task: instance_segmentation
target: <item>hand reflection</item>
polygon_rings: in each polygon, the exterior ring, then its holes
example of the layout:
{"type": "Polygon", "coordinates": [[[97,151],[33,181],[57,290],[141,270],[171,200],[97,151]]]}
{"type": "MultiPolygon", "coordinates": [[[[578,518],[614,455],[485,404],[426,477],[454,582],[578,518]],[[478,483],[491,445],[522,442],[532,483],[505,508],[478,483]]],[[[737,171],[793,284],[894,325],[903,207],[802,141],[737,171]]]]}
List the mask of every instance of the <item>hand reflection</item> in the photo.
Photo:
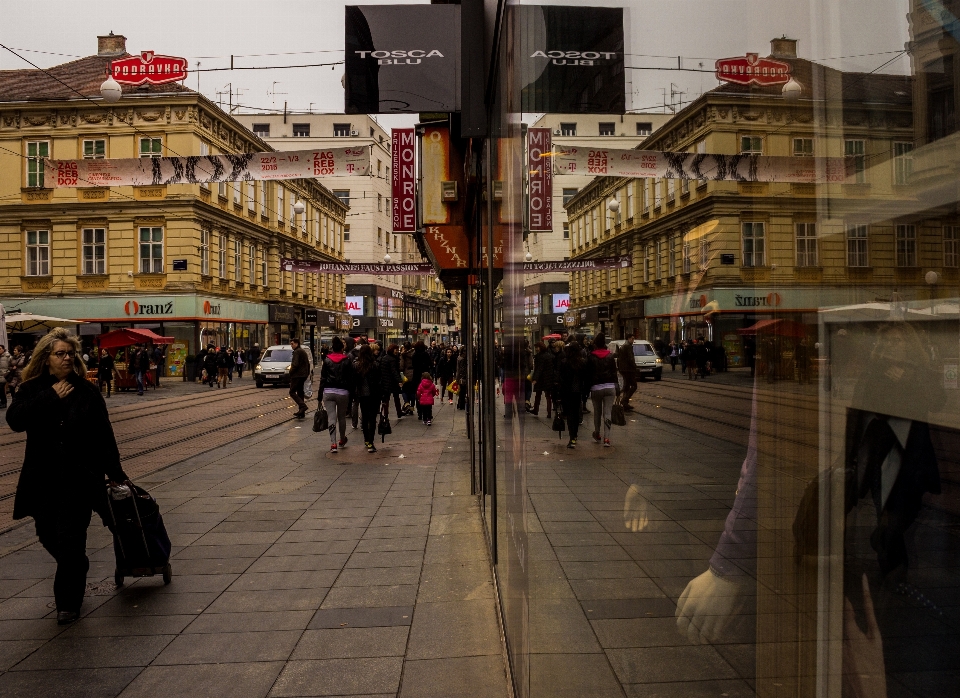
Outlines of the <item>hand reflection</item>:
{"type": "Polygon", "coordinates": [[[645,530],[649,524],[648,507],[648,502],[642,495],[639,489],[636,485],[631,485],[627,491],[624,504],[624,523],[626,528],[633,532],[639,532],[645,530]]]}
{"type": "Polygon", "coordinates": [[[692,644],[701,644],[718,641],[725,630],[743,606],[742,589],[738,583],[729,581],[708,570],[689,582],[679,600],[675,614],[679,633],[686,636],[692,644]]]}
{"type": "Polygon", "coordinates": [[[859,698],[886,698],[887,694],[882,639],[877,622],[867,578],[865,574],[861,578],[867,629],[864,633],[857,623],[852,603],[848,598],[844,598],[843,680],[845,689],[843,694],[859,698]]]}

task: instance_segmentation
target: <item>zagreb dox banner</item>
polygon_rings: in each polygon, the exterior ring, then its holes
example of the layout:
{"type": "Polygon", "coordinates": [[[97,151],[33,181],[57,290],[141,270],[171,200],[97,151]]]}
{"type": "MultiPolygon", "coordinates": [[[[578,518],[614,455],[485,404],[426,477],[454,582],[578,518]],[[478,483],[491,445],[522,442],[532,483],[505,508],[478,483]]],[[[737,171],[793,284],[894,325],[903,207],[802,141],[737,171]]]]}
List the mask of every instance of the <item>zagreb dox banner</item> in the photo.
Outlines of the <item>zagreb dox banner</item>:
{"type": "Polygon", "coordinates": [[[600,176],[754,182],[811,183],[842,182],[853,173],[855,158],[824,158],[779,156],[698,154],[694,153],[604,149],[589,147],[555,145],[553,152],[554,173],[558,175],[573,174],[600,176]]]}
{"type": "Polygon", "coordinates": [[[54,182],[57,187],[155,186],[171,184],[199,184],[226,181],[277,180],[358,175],[368,175],[370,171],[370,159],[368,147],[362,146],[296,151],[151,158],[45,160],[46,182],[54,182]]]}
{"type": "Polygon", "coordinates": [[[529,128],[527,134],[527,153],[529,190],[528,201],[529,209],[528,214],[529,230],[533,232],[553,232],[552,205],[552,181],[553,175],[550,163],[551,137],[549,128],[529,128]]]}
{"type": "Polygon", "coordinates": [[[392,264],[372,263],[331,263],[281,258],[280,265],[282,271],[301,273],[362,274],[423,275],[432,276],[436,273],[430,263],[396,263],[392,264]]]}

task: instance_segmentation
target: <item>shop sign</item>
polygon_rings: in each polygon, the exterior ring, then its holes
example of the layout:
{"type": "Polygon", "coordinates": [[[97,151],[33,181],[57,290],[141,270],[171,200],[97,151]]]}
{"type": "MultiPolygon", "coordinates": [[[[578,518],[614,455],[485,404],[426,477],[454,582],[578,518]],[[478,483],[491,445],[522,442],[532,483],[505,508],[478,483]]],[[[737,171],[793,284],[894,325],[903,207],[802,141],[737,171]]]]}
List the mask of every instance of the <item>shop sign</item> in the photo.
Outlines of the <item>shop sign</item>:
{"type": "Polygon", "coordinates": [[[347,296],[345,299],[345,308],[348,314],[355,317],[363,315],[364,296],[347,296]]]}
{"type": "Polygon", "coordinates": [[[757,53],[747,53],[745,57],[728,58],[717,60],[715,64],[715,75],[718,80],[743,85],[755,84],[765,86],[784,84],[790,80],[791,74],[791,64],[769,58],[760,58],[757,53]]]}
{"type": "Polygon", "coordinates": [[[393,233],[412,233],[416,231],[415,159],[415,137],[413,128],[392,130],[392,202],[393,233]]]}
{"type": "Polygon", "coordinates": [[[125,314],[129,316],[156,315],[168,315],[172,316],[174,313],[174,305],[172,301],[168,301],[146,302],[134,300],[127,300],[124,304],[123,308],[125,314]]]}
{"type": "Polygon", "coordinates": [[[213,315],[217,316],[221,315],[221,306],[219,303],[215,304],[210,302],[208,299],[203,302],[203,315],[213,315]]]}
{"type": "Polygon", "coordinates": [[[365,114],[390,113],[449,112],[460,111],[460,5],[439,5],[386,5],[346,6],[345,11],[345,112],[365,114]]]}
{"type": "Polygon", "coordinates": [[[309,308],[304,310],[304,323],[308,325],[314,325],[314,326],[318,324],[318,310],[315,308],[309,308]]]}
{"type": "Polygon", "coordinates": [[[538,272],[569,271],[579,271],[599,269],[630,268],[632,261],[632,255],[621,255],[619,256],[551,262],[523,262],[521,267],[523,272],[533,273],[538,272]]]}
{"type": "Polygon", "coordinates": [[[393,318],[377,318],[377,323],[380,328],[395,328],[397,321],[393,318]]]}
{"type": "Polygon", "coordinates": [[[420,276],[427,275],[434,276],[433,267],[428,263],[394,263],[388,264],[376,263],[322,262],[316,261],[281,258],[280,262],[282,271],[301,273],[336,274],[350,275],[354,274],[395,275],[413,275],[420,276]]]}
{"type": "Polygon", "coordinates": [[[188,261],[185,259],[173,259],[172,262],[172,267],[173,271],[186,271],[188,267],[188,261]]]}
{"type": "Polygon", "coordinates": [[[272,323],[287,324],[296,324],[298,317],[298,313],[296,307],[271,304],[268,307],[268,321],[272,323]]]}
{"type": "Polygon", "coordinates": [[[133,56],[116,60],[111,63],[111,70],[112,76],[116,82],[127,85],[140,85],[145,83],[157,85],[180,81],[187,78],[187,62],[185,58],[158,55],[151,51],[143,51],[139,57],[133,56]]]}
{"type": "Polygon", "coordinates": [[[552,313],[563,313],[570,309],[570,293],[552,294],[552,313]]]}
{"type": "Polygon", "coordinates": [[[552,206],[552,166],[550,162],[551,137],[549,128],[530,128],[527,133],[528,187],[528,214],[529,230],[533,232],[553,232],[552,206]]]}

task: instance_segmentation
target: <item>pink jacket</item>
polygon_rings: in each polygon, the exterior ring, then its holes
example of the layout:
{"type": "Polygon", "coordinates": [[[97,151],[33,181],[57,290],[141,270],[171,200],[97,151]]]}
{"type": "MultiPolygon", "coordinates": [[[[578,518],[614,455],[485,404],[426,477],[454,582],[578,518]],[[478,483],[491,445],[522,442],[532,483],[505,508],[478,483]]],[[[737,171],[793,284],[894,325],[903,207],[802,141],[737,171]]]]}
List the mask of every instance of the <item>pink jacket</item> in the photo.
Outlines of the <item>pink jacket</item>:
{"type": "Polygon", "coordinates": [[[419,404],[424,405],[431,405],[435,404],[434,397],[439,392],[435,384],[430,380],[425,378],[421,382],[417,389],[417,396],[419,404]]]}

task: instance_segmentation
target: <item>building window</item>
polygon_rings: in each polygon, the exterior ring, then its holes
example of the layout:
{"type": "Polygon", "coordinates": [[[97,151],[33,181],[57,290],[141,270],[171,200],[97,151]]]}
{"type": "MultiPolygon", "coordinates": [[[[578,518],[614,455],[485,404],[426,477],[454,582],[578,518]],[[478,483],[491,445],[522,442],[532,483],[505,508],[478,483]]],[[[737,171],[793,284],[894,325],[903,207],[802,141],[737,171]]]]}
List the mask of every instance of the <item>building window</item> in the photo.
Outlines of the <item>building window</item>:
{"type": "Polygon", "coordinates": [[[320,243],[320,216],[319,212],[317,216],[314,220],[314,233],[315,243],[318,244],[320,243]]]}
{"type": "Polygon", "coordinates": [[[948,54],[924,65],[923,69],[926,85],[927,129],[928,140],[933,141],[943,138],[956,130],[955,81],[954,56],[948,54]]]}
{"type": "Polygon", "coordinates": [[[291,225],[296,225],[296,219],[297,215],[295,209],[295,196],[290,196],[291,200],[289,203],[289,218],[291,225]]]}
{"type": "Polygon", "coordinates": [[[960,226],[944,226],[943,231],[943,241],[944,267],[951,268],[957,268],[960,264],[960,226]]]}
{"type": "Polygon", "coordinates": [[[894,183],[897,185],[905,185],[909,183],[912,172],[913,162],[912,150],[913,152],[913,143],[909,142],[894,142],[894,183]]]}
{"type": "Polygon", "coordinates": [[[643,178],[639,183],[640,190],[641,210],[643,213],[648,214],[650,207],[650,197],[648,191],[649,180],[643,178]]]}
{"type": "Polygon", "coordinates": [[[248,208],[249,213],[255,213],[255,208],[256,186],[254,182],[248,182],[246,185],[248,208]]]}
{"type": "Polygon", "coordinates": [[[688,274],[691,272],[691,266],[692,262],[691,260],[692,252],[690,240],[684,239],[682,249],[683,267],[682,265],[683,273],[688,274]]]}
{"type": "Polygon", "coordinates": [[[854,183],[865,183],[865,140],[844,140],[844,155],[852,159],[852,171],[851,178],[854,183]]]}
{"type": "Polygon", "coordinates": [[[140,273],[163,273],[163,227],[140,227],[139,232],[139,239],[140,273]]]}
{"type": "Polygon", "coordinates": [[[626,214],[627,218],[632,218],[635,212],[634,207],[634,195],[635,183],[630,181],[626,188],[626,214]]]}
{"type": "Polygon", "coordinates": [[[378,227],[377,230],[377,242],[378,246],[382,246],[382,228],[378,227]]]}
{"type": "Polygon", "coordinates": [[[85,139],[83,142],[83,159],[101,159],[105,158],[105,139],[85,139]]]}
{"type": "Polygon", "coordinates": [[[234,280],[238,283],[242,282],[242,254],[241,250],[242,248],[241,241],[237,239],[233,240],[234,260],[234,280]]]}
{"type": "Polygon", "coordinates": [[[796,267],[814,267],[818,266],[818,256],[816,230],[816,223],[797,223],[795,226],[796,242],[796,267]]]}
{"type": "Polygon", "coordinates": [[[259,250],[260,264],[260,284],[265,287],[268,285],[268,272],[266,255],[266,251],[262,248],[259,250]]]}
{"type": "Polygon", "coordinates": [[[570,236],[569,224],[568,222],[564,222],[562,223],[563,231],[563,238],[564,240],[568,240],[570,236]]]}
{"type": "Polygon", "coordinates": [[[100,275],[105,274],[105,228],[87,228],[82,230],[82,273],[86,275],[100,275]]]}
{"type": "Polygon", "coordinates": [[[636,136],[647,136],[651,135],[652,131],[652,122],[636,122],[636,136]]]}
{"type": "Polygon", "coordinates": [[[253,126],[253,132],[255,136],[262,138],[270,138],[270,123],[264,124],[258,124],[254,123],[253,126]]]}
{"type": "Polygon", "coordinates": [[[284,189],[281,185],[277,185],[277,199],[276,203],[277,221],[278,226],[283,225],[283,221],[284,193],[285,195],[284,189]]]}
{"type": "Polygon", "coordinates": [[[671,178],[665,180],[667,188],[667,201],[671,202],[675,201],[675,197],[676,187],[675,188],[676,180],[671,178]]]}
{"type": "Polygon", "coordinates": [[[350,207],[350,190],[333,190],[333,193],[345,206],[350,207]]]}
{"type": "Polygon", "coordinates": [[[153,138],[145,137],[139,139],[139,153],[140,157],[144,157],[157,158],[162,157],[162,138],[153,138]]]}
{"type": "Polygon", "coordinates": [[[210,247],[210,231],[201,228],[200,237],[200,245],[201,271],[202,275],[209,275],[210,247]]]}
{"type": "Polygon", "coordinates": [[[255,245],[249,245],[248,250],[248,282],[252,285],[256,285],[256,249],[255,245]]]}
{"type": "Polygon", "coordinates": [[[383,199],[382,194],[378,193],[377,198],[378,212],[383,212],[383,199]]]}
{"type": "Polygon", "coordinates": [[[764,242],[765,224],[762,222],[747,222],[742,224],[742,265],[745,267],[760,267],[765,265],[765,249],[764,242]]]}
{"type": "Polygon", "coordinates": [[[50,276],[50,234],[48,230],[26,231],[26,257],[27,263],[26,272],[27,276],[50,276]]]}
{"type": "Polygon", "coordinates": [[[677,236],[670,237],[668,252],[668,276],[672,278],[672,277],[676,276],[676,260],[677,244],[678,240],[677,236]]]}
{"type": "Polygon", "coordinates": [[[26,145],[27,159],[26,157],[27,179],[27,187],[36,188],[40,188],[44,187],[44,172],[43,159],[49,157],[49,141],[28,141],[26,145]]]}
{"type": "Polygon", "coordinates": [[[349,241],[350,239],[350,226],[351,225],[348,224],[344,225],[344,230],[343,237],[344,241],[349,241]]]}
{"type": "Polygon", "coordinates": [[[655,277],[658,282],[662,279],[662,272],[665,243],[663,240],[659,240],[655,243],[656,247],[655,272],[655,277]]]}
{"type": "Polygon", "coordinates": [[[233,201],[236,206],[241,206],[241,189],[244,183],[240,182],[233,182],[231,186],[233,190],[233,201]]]}
{"type": "Polygon", "coordinates": [[[351,134],[351,124],[347,123],[335,123],[333,126],[333,137],[349,137],[351,134]]]}
{"type": "Polygon", "coordinates": [[[763,150],[762,145],[763,140],[761,136],[741,136],[741,154],[762,155],[763,150]]]}
{"type": "Polygon", "coordinates": [[[560,136],[577,136],[577,123],[560,123],[560,136]]]}
{"type": "Polygon", "coordinates": [[[266,182],[259,183],[259,190],[260,210],[261,216],[266,217],[267,215],[267,186],[266,182]]]}
{"type": "Polygon", "coordinates": [[[813,147],[813,138],[793,138],[793,155],[799,157],[805,157],[813,156],[814,152],[813,147]]]}
{"type": "Polygon", "coordinates": [[[599,122],[599,136],[615,136],[616,134],[615,130],[616,126],[615,122],[599,122]]]}
{"type": "Polygon", "coordinates": [[[220,181],[218,184],[218,197],[225,200],[227,197],[227,183],[224,181],[220,181]]]}
{"type": "Polygon", "coordinates": [[[709,262],[709,253],[710,245],[709,240],[704,234],[699,241],[699,269],[704,271],[708,268],[709,262]]]}
{"type": "Polygon", "coordinates": [[[868,226],[859,224],[847,226],[846,233],[847,267],[867,267],[869,264],[868,249],[868,226]]]}
{"type": "Polygon", "coordinates": [[[562,202],[564,206],[573,198],[577,195],[578,189],[576,188],[562,188],[562,195],[563,197],[562,202]]]}
{"type": "Polygon", "coordinates": [[[917,267],[917,245],[916,226],[909,224],[900,224],[896,226],[896,265],[899,267],[917,267]]]}
{"type": "Polygon", "coordinates": [[[661,181],[658,177],[651,180],[653,191],[653,205],[655,209],[659,209],[662,204],[662,192],[661,181]]]}
{"type": "Polygon", "coordinates": [[[293,129],[293,137],[310,137],[310,123],[303,124],[303,123],[300,124],[294,123],[292,127],[293,129]]]}

